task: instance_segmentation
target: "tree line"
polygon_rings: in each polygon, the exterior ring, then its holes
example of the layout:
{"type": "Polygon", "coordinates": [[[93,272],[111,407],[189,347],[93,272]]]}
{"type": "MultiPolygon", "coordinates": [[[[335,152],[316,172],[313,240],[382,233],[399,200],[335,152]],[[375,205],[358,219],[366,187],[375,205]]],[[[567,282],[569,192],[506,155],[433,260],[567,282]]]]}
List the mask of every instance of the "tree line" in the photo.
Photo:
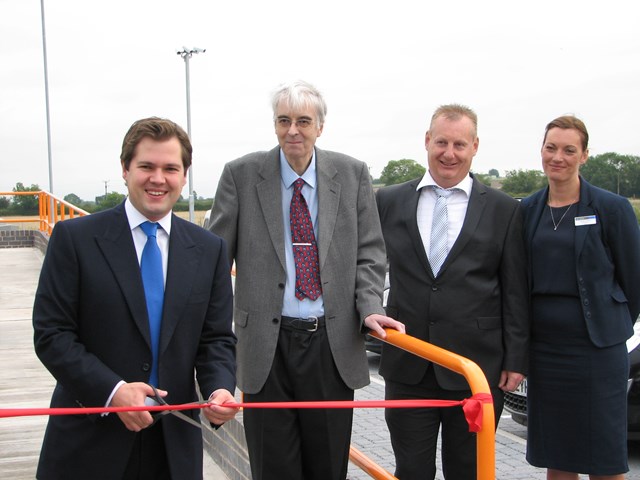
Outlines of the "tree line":
{"type": "MultiPolygon", "coordinates": [[[[17,195],[9,197],[0,197],[0,216],[29,216],[38,215],[38,195],[17,195]]],[[[113,191],[101,196],[95,197],[95,201],[85,201],[75,194],[71,193],[63,197],[63,200],[73,205],[90,213],[93,213],[111,208],[123,202],[127,195],[113,191]]],[[[212,204],[212,199],[198,197],[196,192],[194,192],[194,210],[207,210],[211,208],[212,204]]],[[[33,184],[27,188],[22,182],[18,182],[12,190],[14,192],[37,192],[42,190],[38,184],[33,184]]],[[[173,211],[189,211],[188,199],[181,197],[174,207],[173,211]]]]}
{"type": "MultiPolygon", "coordinates": [[[[640,197],[640,157],[610,152],[589,157],[588,161],[580,168],[581,175],[590,183],[628,198],[635,198],[640,197]]],[[[525,197],[547,185],[547,178],[541,170],[525,170],[519,169],[507,171],[504,177],[500,179],[499,188],[505,192],[515,197],[525,197]]],[[[389,161],[379,178],[374,180],[374,184],[386,186],[400,183],[423,176],[427,169],[415,160],[407,159],[389,161]]],[[[499,178],[499,171],[492,168],[487,174],[473,172],[474,176],[484,184],[491,185],[499,178]]]]}
{"type": "MultiPolygon", "coordinates": [[[[613,152],[609,152],[590,157],[581,168],[581,175],[592,184],[628,198],[640,198],[640,156],[624,155],[613,152]]],[[[492,169],[487,173],[473,173],[478,180],[489,186],[498,184],[497,188],[517,198],[525,197],[547,185],[547,179],[541,170],[506,170],[504,177],[499,177],[498,170],[492,169]]],[[[378,179],[372,180],[375,186],[389,186],[422,177],[426,171],[426,167],[412,159],[389,160],[378,179]]],[[[38,199],[36,195],[17,195],[12,198],[0,197],[0,215],[38,215],[38,199]]],[[[86,201],[72,193],[65,196],[64,200],[91,213],[113,207],[122,202],[126,195],[116,192],[112,192],[95,198],[95,201],[86,201]]],[[[206,210],[212,207],[212,199],[200,198],[194,193],[194,202],[195,210],[206,210]]],[[[37,184],[27,187],[19,181],[14,188],[13,192],[36,191],[42,190],[37,184]]],[[[188,199],[181,198],[173,209],[177,211],[188,211],[188,199]]]]}

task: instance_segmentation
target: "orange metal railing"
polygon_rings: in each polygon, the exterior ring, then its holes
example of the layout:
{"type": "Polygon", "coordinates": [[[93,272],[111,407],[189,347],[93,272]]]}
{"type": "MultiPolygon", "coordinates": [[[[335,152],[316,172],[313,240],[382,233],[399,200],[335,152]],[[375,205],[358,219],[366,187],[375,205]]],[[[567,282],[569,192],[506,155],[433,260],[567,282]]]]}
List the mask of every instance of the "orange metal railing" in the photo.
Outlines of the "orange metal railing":
{"type": "MultiPolygon", "coordinates": [[[[478,365],[466,358],[392,329],[385,329],[387,336],[384,340],[372,332],[371,334],[390,344],[463,375],[469,384],[473,395],[481,393],[491,394],[486,378],[478,365]]],[[[483,406],[483,417],[481,430],[477,434],[477,480],[495,480],[495,418],[493,404],[486,402],[483,406]]],[[[367,457],[352,446],[349,459],[376,480],[389,480],[397,478],[380,467],[367,457]]]]}
{"type": "Polygon", "coordinates": [[[73,205],[61,199],[46,191],[32,191],[28,192],[0,192],[0,196],[17,195],[25,195],[38,196],[39,204],[39,211],[38,218],[28,217],[4,217],[0,218],[0,222],[13,223],[30,223],[28,222],[38,223],[38,230],[49,233],[50,235],[56,222],[75,217],[80,216],[88,215],[88,212],[73,205]]]}

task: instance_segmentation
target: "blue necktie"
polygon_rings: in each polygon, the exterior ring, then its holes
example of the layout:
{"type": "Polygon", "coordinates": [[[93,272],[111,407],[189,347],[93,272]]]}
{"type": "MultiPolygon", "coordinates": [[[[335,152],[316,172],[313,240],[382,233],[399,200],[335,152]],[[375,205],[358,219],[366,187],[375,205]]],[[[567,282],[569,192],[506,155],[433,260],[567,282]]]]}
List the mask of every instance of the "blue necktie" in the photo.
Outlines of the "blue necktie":
{"type": "Polygon", "coordinates": [[[437,276],[448,254],[448,217],[447,202],[448,198],[456,189],[445,190],[437,186],[432,186],[437,197],[434,208],[430,238],[430,243],[429,262],[431,266],[434,277],[437,276]]]}
{"type": "Polygon", "coordinates": [[[154,386],[158,386],[159,375],[158,372],[158,357],[160,333],[164,296],[164,279],[161,252],[158,246],[156,236],[159,224],[146,221],[139,226],[147,236],[147,241],[144,248],[141,259],[141,271],[144,288],[150,327],[152,352],[153,360],[149,383],[154,386]]]}

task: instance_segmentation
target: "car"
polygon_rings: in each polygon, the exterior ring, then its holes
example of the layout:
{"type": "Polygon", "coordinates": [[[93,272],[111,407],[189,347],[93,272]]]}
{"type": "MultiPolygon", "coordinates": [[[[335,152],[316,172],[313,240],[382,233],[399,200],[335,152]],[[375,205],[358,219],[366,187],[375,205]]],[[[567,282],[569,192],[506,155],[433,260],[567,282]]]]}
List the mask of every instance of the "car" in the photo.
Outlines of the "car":
{"type": "MultiPolygon", "coordinates": [[[[628,411],[627,415],[628,437],[631,440],[640,440],[640,322],[635,323],[633,336],[628,339],[626,343],[630,362],[630,370],[627,388],[627,395],[628,411]]],[[[504,409],[510,414],[514,421],[523,425],[527,426],[527,383],[526,378],[514,392],[505,392],[504,409]]]]}

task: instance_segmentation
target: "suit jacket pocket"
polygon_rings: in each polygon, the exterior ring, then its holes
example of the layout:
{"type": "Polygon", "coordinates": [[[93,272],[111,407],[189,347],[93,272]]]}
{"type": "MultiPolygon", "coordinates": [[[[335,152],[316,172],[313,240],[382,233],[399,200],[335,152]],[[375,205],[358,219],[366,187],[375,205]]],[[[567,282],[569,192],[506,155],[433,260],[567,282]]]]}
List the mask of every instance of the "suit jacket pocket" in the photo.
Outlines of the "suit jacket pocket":
{"type": "Polygon", "coordinates": [[[628,300],[625,294],[622,290],[622,289],[618,287],[611,292],[611,296],[615,302],[620,303],[626,303],[629,301],[628,300]]]}
{"type": "Polygon", "coordinates": [[[235,308],[234,311],[234,322],[236,326],[241,327],[246,327],[248,320],[248,312],[235,308]]]}
{"type": "Polygon", "coordinates": [[[477,320],[478,328],[481,330],[488,330],[501,328],[502,321],[500,317],[478,317],[477,320]]]}

